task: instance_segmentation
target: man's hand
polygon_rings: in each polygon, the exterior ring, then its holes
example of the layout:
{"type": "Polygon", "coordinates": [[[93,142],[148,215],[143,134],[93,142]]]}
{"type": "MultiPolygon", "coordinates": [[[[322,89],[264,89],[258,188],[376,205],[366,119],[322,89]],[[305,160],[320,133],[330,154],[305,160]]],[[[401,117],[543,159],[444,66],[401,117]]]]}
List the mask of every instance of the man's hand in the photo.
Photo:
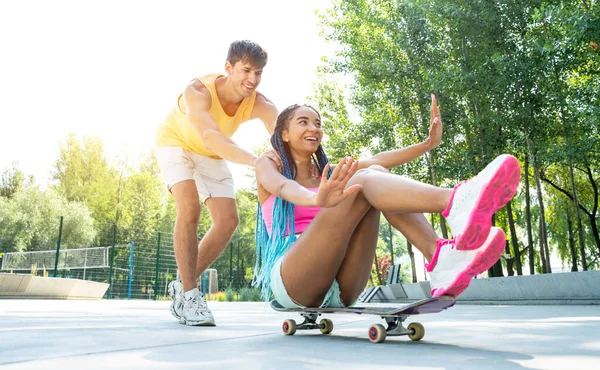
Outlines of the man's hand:
{"type": "Polygon", "coordinates": [[[358,184],[353,185],[346,189],[345,188],[348,182],[358,169],[358,161],[354,161],[353,157],[348,158],[344,157],[338,164],[332,172],[332,174],[328,180],[327,175],[330,166],[329,162],[325,167],[322,174],[321,183],[318,190],[316,198],[316,206],[328,208],[329,207],[334,207],[346,199],[351,195],[358,192],[362,189],[362,185],[358,184]]]}
{"type": "Polygon", "coordinates": [[[276,164],[279,171],[280,173],[282,170],[282,162],[281,157],[278,152],[274,149],[271,149],[271,150],[263,154],[271,160],[276,164]]]}
{"type": "Polygon", "coordinates": [[[443,127],[439,108],[437,105],[437,100],[434,94],[431,94],[431,108],[430,121],[429,136],[426,141],[431,149],[435,148],[441,143],[443,127]]]}

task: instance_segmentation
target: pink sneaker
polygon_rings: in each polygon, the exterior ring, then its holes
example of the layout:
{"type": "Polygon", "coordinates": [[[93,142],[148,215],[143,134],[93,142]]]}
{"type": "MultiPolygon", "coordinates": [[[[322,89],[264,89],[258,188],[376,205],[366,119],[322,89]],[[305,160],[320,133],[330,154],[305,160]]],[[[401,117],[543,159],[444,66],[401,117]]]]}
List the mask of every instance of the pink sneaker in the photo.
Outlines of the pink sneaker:
{"type": "Polygon", "coordinates": [[[438,245],[431,262],[425,266],[430,275],[431,293],[433,297],[448,295],[456,297],[462,293],[468,286],[472,278],[481,273],[485,272],[495,264],[503,253],[506,242],[505,234],[502,229],[493,226],[486,241],[479,249],[471,251],[459,251],[455,248],[454,241],[440,238],[437,242],[438,245]]]}
{"type": "Polygon", "coordinates": [[[505,154],[499,156],[489,164],[475,177],[456,186],[451,196],[448,206],[442,214],[446,219],[451,229],[458,250],[473,250],[479,248],[486,240],[490,231],[493,214],[506,205],[515,193],[520,181],[520,166],[518,160],[512,155],[505,154]]]}

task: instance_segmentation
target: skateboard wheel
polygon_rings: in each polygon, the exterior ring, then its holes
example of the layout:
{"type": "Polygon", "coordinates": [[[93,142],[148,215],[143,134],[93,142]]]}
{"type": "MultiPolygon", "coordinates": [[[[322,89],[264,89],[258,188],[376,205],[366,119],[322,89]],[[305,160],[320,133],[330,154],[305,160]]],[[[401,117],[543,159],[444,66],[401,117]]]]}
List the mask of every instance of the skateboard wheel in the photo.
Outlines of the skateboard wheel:
{"type": "Polygon", "coordinates": [[[369,332],[369,338],[371,342],[376,343],[380,343],[384,341],[386,337],[386,330],[383,325],[379,324],[375,324],[370,327],[369,332]]]}
{"type": "Polygon", "coordinates": [[[331,319],[321,319],[319,323],[321,327],[320,330],[323,334],[329,334],[333,331],[334,325],[331,319]]]}
{"type": "Polygon", "coordinates": [[[296,327],[296,322],[292,319],[288,319],[283,322],[282,329],[284,334],[287,335],[294,335],[296,331],[297,325],[296,327]]]}
{"type": "Polygon", "coordinates": [[[421,340],[424,336],[425,335],[425,331],[424,326],[420,323],[416,322],[412,322],[414,323],[409,324],[407,328],[411,333],[408,334],[409,338],[413,341],[417,341],[421,340]]]}

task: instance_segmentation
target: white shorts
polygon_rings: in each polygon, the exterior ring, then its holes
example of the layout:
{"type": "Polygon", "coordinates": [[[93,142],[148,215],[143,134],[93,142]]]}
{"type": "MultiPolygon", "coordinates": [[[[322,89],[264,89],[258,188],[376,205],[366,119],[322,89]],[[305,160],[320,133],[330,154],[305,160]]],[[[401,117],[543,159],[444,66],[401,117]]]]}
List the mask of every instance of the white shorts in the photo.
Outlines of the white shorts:
{"type": "Polygon", "coordinates": [[[194,180],[200,197],[204,203],[209,198],[214,197],[235,198],[234,184],[232,175],[225,160],[221,159],[215,159],[197,154],[176,146],[161,146],[155,148],[155,153],[161,172],[169,190],[177,183],[186,180],[194,180]]]}

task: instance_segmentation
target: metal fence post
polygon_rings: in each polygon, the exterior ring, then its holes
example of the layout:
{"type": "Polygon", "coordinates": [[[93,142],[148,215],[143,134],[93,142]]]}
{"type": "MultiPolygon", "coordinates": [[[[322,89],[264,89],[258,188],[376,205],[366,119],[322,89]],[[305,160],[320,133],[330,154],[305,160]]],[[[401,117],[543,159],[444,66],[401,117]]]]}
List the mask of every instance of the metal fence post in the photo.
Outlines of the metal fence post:
{"type": "Polygon", "coordinates": [[[55,263],[54,268],[53,277],[57,277],[57,275],[59,259],[60,246],[62,234],[63,222],[63,216],[61,216],[60,219],[59,229],[59,233],[57,242],[57,246],[55,258],[55,263]]]}
{"type": "Polygon", "coordinates": [[[112,288],[113,272],[114,256],[114,252],[116,245],[116,240],[117,228],[116,224],[114,224],[113,231],[113,241],[112,246],[109,253],[110,253],[109,272],[109,285],[107,294],[107,298],[110,299],[112,296],[112,288]]]}
{"type": "Polygon", "coordinates": [[[232,271],[233,265],[233,245],[230,241],[229,245],[230,251],[229,276],[229,287],[233,287],[233,269],[232,271]]]}
{"type": "Polygon", "coordinates": [[[133,275],[133,267],[134,247],[134,242],[132,241],[130,245],[130,251],[129,268],[129,272],[128,291],[128,300],[132,299],[131,298],[131,291],[133,275]]]}
{"type": "Polygon", "coordinates": [[[161,239],[161,232],[158,232],[157,246],[156,259],[155,275],[154,294],[154,300],[157,300],[159,285],[159,273],[160,259],[161,239]]]}

